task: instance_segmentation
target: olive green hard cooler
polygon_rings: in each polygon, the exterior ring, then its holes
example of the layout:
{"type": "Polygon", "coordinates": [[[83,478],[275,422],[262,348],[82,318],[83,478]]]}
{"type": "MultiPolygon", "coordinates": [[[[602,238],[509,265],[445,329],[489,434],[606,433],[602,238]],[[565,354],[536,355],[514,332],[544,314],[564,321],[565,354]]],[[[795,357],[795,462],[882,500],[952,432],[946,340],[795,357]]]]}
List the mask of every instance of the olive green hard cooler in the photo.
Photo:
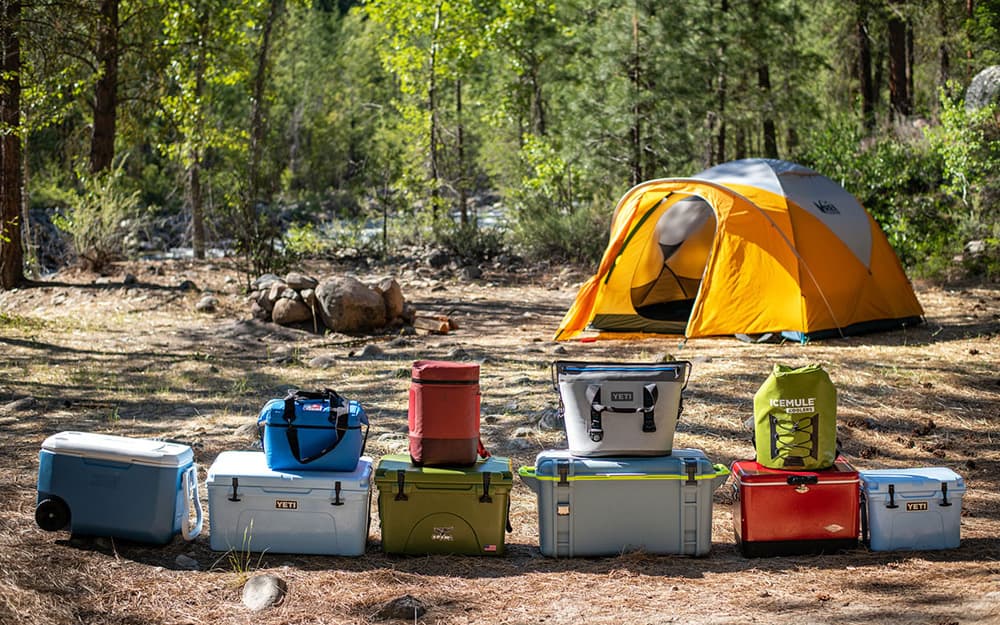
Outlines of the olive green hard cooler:
{"type": "Polygon", "coordinates": [[[496,456],[479,460],[474,466],[449,468],[415,466],[408,455],[387,455],[380,460],[375,471],[375,482],[378,489],[378,507],[383,551],[389,553],[419,555],[442,554],[477,555],[502,555],[505,547],[505,533],[508,523],[509,500],[513,477],[510,459],[496,456]]]}

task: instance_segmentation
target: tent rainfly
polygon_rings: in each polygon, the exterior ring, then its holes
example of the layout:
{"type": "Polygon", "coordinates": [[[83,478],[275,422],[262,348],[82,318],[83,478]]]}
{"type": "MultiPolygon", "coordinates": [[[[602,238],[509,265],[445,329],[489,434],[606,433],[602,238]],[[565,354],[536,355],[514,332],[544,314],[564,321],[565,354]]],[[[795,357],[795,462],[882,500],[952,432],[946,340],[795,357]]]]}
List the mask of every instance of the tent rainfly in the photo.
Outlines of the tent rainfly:
{"type": "Polygon", "coordinates": [[[715,166],[689,179],[662,179],[645,182],[630,189],[619,202],[612,217],[610,240],[596,274],[582,286],[554,337],[559,341],[583,337],[587,330],[598,330],[598,337],[615,338],[670,334],[698,337],[730,335],[760,339],[780,336],[801,341],[892,329],[922,322],[923,311],[898,259],[877,223],[851,194],[834,181],[806,167],[780,160],[746,159],[715,166]]]}

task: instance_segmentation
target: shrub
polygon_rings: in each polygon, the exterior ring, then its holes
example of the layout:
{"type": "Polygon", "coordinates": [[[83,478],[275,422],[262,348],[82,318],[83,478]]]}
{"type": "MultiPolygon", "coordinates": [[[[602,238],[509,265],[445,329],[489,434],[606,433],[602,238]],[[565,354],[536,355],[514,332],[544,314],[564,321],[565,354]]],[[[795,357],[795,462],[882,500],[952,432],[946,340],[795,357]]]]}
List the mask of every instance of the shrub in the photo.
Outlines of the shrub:
{"type": "Polygon", "coordinates": [[[126,242],[130,234],[134,234],[140,229],[141,213],[139,202],[139,191],[128,189],[123,173],[124,157],[108,171],[83,179],[81,192],[67,198],[67,206],[64,213],[53,218],[55,225],[70,236],[74,250],[84,266],[93,271],[101,271],[111,262],[126,256],[126,242]]]}

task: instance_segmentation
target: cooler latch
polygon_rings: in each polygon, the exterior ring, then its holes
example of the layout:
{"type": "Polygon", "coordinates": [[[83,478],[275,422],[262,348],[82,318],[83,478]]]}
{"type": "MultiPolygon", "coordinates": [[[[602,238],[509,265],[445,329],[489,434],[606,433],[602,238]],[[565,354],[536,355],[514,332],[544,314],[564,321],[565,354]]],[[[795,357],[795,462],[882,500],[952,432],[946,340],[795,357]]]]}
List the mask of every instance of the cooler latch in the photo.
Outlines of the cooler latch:
{"type": "Polygon", "coordinates": [[[697,459],[685,458],[683,459],[685,470],[687,477],[686,484],[691,485],[697,483],[696,479],[697,469],[697,459]]]}
{"type": "Polygon", "coordinates": [[[559,480],[556,486],[569,486],[568,481],[568,477],[569,465],[568,461],[557,461],[557,472],[559,476],[559,480]]]}
{"type": "Polygon", "coordinates": [[[942,500],[939,505],[943,507],[951,506],[952,504],[948,500],[948,495],[947,490],[948,486],[946,482],[941,484],[942,500]]]}
{"type": "Polygon", "coordinates": [[[408,500],[408,496],[404,493],[405,477],[405,472],[401,470],[397,472],[397,483],[398,491],[394,499],[397,501],[404,501],[408,500]]]}
{"type": "Polygon", "coordinates": [[[893,483],[888,485],[889,503],[885,506],[891,509],[898,508],[898,505],[894,502],[895,490],[893,483]]]}
{"type": "Polygon", "coordinates": [[[238,487],[239,483],[237,477],[232,477],[232,493],[228,500],[233,502],[237,502],[242,501],[238,495],[238,487]]]}
{"type": "Polygon", "coordinates": [[[341,493],[342,487],[340,481],[336,481],[334,487],[334,492],[335,496],[334,501],[330,504],[334,506],[339,506],[344,505],[344,501],[341,498],[341,493]]]}
{"type": "Polygon", "coordinates": [[[492,498],[489,494],[490,485],[491,481],[491,474],[487,472],[482,473],[483,493],[479,499],[480,503],[491,503],[493,502],[492,498]]]}

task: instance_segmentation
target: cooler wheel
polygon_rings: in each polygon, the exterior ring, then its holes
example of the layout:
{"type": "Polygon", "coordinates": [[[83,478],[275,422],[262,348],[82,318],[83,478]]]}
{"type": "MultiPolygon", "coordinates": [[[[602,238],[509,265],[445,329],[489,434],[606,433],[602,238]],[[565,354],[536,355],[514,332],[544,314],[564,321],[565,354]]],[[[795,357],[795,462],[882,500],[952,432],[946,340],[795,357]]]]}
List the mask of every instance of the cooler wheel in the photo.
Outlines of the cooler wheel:
{"type": "Polygon", "coordinates": [[[43,530],[50,531],[57,531],[63,529],[68,526],[70,519],[70,511],[67,505],[62,499],[56,498],[47,498],[38,503],[35,513],[35,518],[36,522],[43,530]]]}

